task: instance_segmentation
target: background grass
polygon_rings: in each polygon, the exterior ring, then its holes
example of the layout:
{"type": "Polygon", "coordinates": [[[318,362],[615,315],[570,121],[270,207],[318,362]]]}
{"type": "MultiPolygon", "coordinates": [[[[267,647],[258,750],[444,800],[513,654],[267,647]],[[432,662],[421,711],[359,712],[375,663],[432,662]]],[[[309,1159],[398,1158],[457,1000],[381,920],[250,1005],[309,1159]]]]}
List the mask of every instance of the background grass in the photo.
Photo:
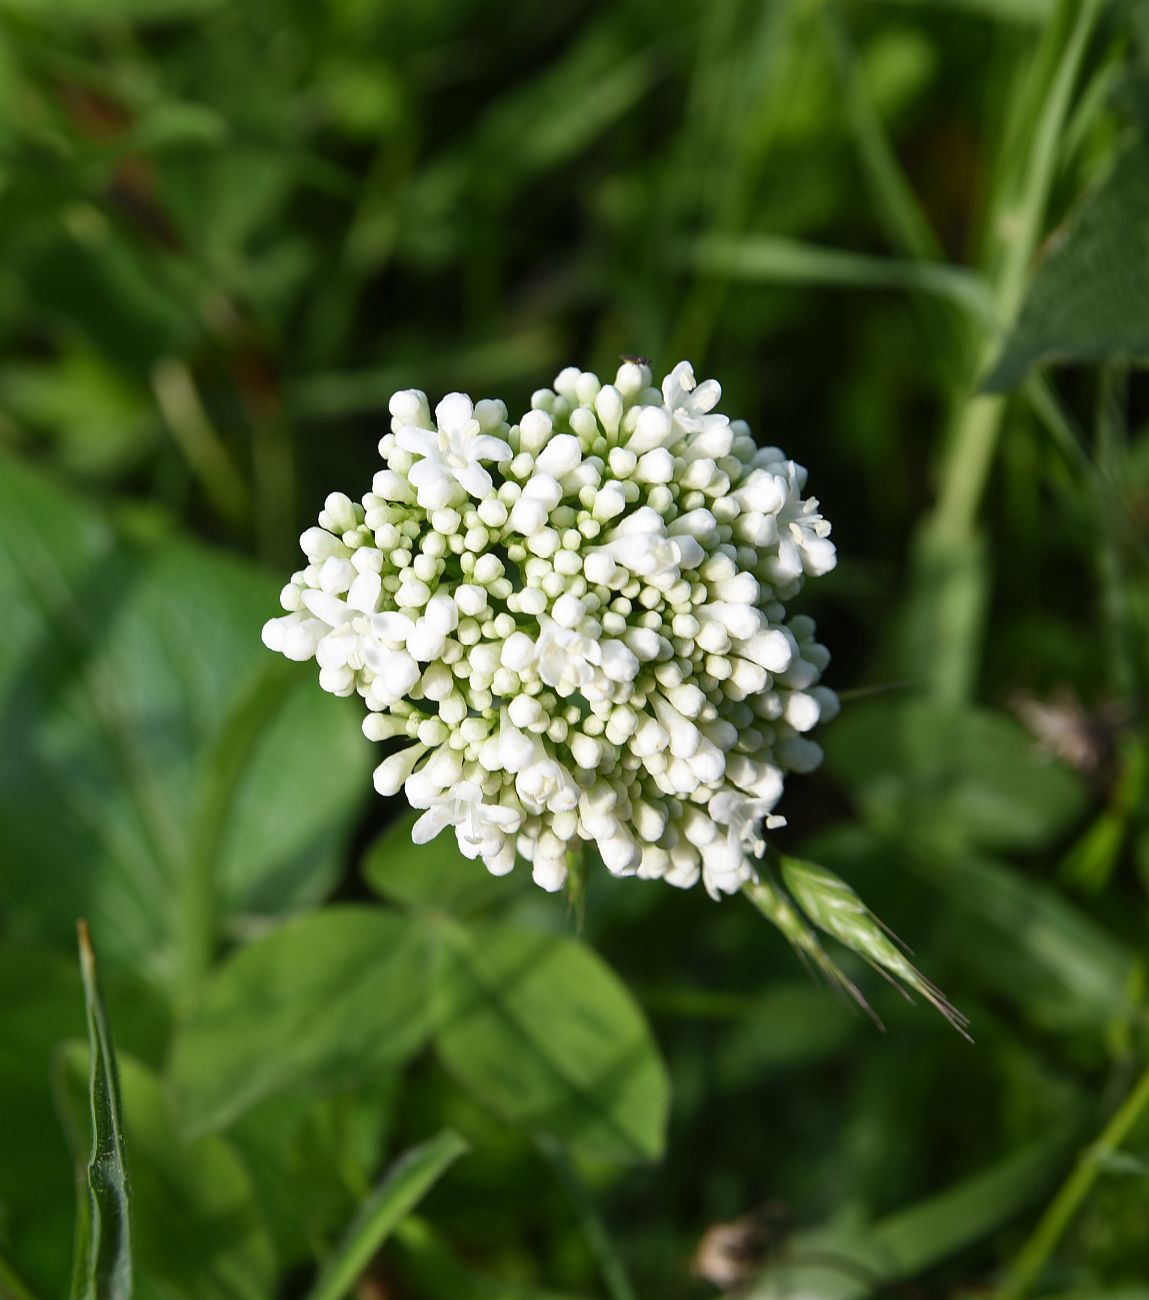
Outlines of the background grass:
{"type": "MultiPolygon", "coordinates": [[[[370,0],[0,0],[0,586],[7,629],[0,652],[0,1114],[0,1294],[57,1295],[65,1281],[73,1188],[60,1122],[72,1073],[58,1045],[84,1028],[70,946],[73,917],[90,913],[125,1071],[125,1111],[142,1224],[135,1238],[141,1295],[302,1297],[391,1154],[450,1124],[472,1144],[381,1255],[362,1297],[706,1296],[690,1261],[709,1226],[749,1215],[738,1273],[753,1295],[950,1297],[980,1289],[1131,1300],[1149,1296],[1149,1122],[1141,1115],[1149,878],[1145,706],[1149,454],[1144,380],[1129,363],[1149,353],[1145,5],[1041,0],[717,0],[374,3],[370,0]],[[780,844],[846,875],[971,1020],[976,1046],[859,971],[888,1035],[814,987],[751,907],[591,875],[584,933],[646,1010],[673,1080],[668,1146],[659,1164],[629,1166],[492,1117],[449,1045],[340,1062],[308,1036],[359,982],[317,958],[315,1011],[281,1032],[313,1053],[245,1115],[181,1150],[187,1036],[221,960],[286,915],[373,895],[425,909],[438,901],[397,880],[399,840],[366,850],[399,809],[371,798],[353,719],[258,650],[258,629],[326,492],[366,487],[394,388],[504,396],[513,411],[566,363],[611,373],[621,352],[650,356],[659,374],[684,355],[724,385],[724,408],[807,465],[839,546],[839,569],[801,597],[835,656],[828,680],[849,696],[819,775],[790,783],[780,844]]],[[[568,909],[515,878],[478,892],[443,859],[446,910],[556,936],[575,928],[568,909]]],[[[204,1068],[252,1069],[233,1043],[204,1068]]]]}

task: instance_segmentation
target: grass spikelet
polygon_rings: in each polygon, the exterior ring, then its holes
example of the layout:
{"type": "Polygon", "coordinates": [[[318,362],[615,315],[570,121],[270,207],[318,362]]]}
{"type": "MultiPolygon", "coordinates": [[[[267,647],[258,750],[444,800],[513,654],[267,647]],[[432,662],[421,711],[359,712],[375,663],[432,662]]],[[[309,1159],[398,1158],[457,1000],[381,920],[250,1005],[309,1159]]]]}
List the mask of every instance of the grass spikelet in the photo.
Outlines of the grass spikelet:
{"type": "Polygon", "coordinates": [[[785,893],[775,882],[767,879],[761,879],[745,884],[743,891],[756,908],[781,931],[808,967],[822,976],[832,988],[850,998],[883,1032],[885,1027],[860,990],[833,961],[813,931],[785,893]]]}
{"type": "Polygon", "coordinates": [[[839,941],[900,987],[908,998],[908,989],[917,992],[939,1011],[960,1034],[969,1039],[967,1018],[950,1003],[943,993],[914,966],[893,936],[846,882],[822,866],[792,857],[781,856],[780,869],[786,886],[805,915],[816,927],[839,941]]]}

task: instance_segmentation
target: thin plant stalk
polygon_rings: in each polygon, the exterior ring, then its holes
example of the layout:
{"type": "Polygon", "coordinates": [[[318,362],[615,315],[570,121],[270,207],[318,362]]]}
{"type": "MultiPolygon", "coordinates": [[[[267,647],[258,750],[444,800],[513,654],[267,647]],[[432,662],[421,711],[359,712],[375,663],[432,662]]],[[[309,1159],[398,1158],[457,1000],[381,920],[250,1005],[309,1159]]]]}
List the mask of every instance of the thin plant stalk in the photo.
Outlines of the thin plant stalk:
{"type": "MultiPolygon", "coordinates": [[[[936,695],[957,701],[970,692],[984,615],[985,594],[976,572],[946,561],[959,553],[980,554],[977,521],[1006,408],[1005,397],[966,390],[958,396],[936,503],[919,536],[919,587],[927,586],[924,630],[935,651],[921,661],[931,664],[928,684],[936,695]]],[[[1051,79],[1027,149],[1028,161],[1020,194],[1016,198],[1008,184],[1010,169],[1005,168],[999,191],[990,207],[990,281],[1001,321],[1012,321],[1022,300],[1029,267],[1041,238],[1048,199],[1059,156],[1059,145],[1084,53],[1102,7],[1101,0],[1063,0],[1061,15],[1073,14],[1068,36],[1060,50],[1057,45],[1065,22],[1050,23],[1046,44],[1032,72],[1027,62],[1022,94],[1030,89],[1030,76],[1041,77],[1047,60],[1053,64],[1051,79]]],[[[987,365],[998,340],[988,332],[971,341],[971,386],[987,365]]]]}
{"type": "Polygon", "coordinates": [[[1136,1123],[1149,1106],[1149,1065],[1147,1065],[1128,1097],[1106,1125],[1097,1139],[1081,1153],[1074,1168],[1014,1260],[998,1293],[998,1300],[1021,1300],[1029,1294],[1062,1236],[1090,1192],[1106,1160],[1118,1152],[1136,1123]]]}

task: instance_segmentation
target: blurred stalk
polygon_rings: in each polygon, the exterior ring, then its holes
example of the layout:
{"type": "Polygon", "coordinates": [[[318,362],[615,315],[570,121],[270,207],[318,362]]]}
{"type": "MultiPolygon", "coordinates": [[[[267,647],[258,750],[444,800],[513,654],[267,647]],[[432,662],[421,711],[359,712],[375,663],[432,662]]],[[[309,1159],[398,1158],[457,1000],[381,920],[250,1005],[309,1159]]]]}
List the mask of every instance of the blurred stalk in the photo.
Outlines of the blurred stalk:
{"type": "Polygon", "coordinates": [[[4,1259],[0,1257],[0,1300],[36,1300],[34,1293],[21,1281],[12,1268],[4,1259]]]}
{"type": "Polygon", "coordinates": [[[997,1300],[1021,1300],[1029,1294],[1061,1237],[1082,1205],[1106,1162],[1119,1152],[1133,1127],[1149,1107],[1149,1066],[1146,1067],[1131,1092],[1095,1141],[1082,1152],[1072,1172],[1056,1195],[1031,1235],[1015,1258],[997,1295],[997,1300]]]}
{"type": "Polygon", "coordinates": [[[244,527],[250,511],[249,491],[224,442],[209,420],[198,393],[191,371],[182,360],[170,357],[157,362],[152,375],[153,389],[158,405],[177,444],[215,509],[226,522],[240,530],[244,527]]]}
{"type": "MultiPolygon", "coordinates": [[[[797,61],[806,45],[795,37],[799,18],[794,0],[776,0],[773,4],[755,6],[746,13],[736,4],[706,6],[704,31],[696,46],[696,59],[688,121],[704,119],[708,103],[719,103],[718,111],[708,113],[717,135],[734,122],[742,126],[732,146],[723,138],[686,139],[682,166],[669,169],[676,180],[698,170],[698,157],[722,156],[721,182],[699,196],[710,211],[681,213],[682,219],[703,224],[707,238],[736,235],[742,230],[758,176],[766,162],[779,119],[789,103],[783,94],[784,80],[778,73],[786,53],[797,61]],[[744,66],[747,74],[715,76],[713,69],[744,66]],[[715,45],[733,46],[722,58],[716,57],[715,45]]],[[[703,360],[729,288],[730,276],[714,269],[694,278],[676,315],[677,323],[668,350],[671,356],[691,356],[699,365],[703,360]]],[[[673,211],[673,195],[667,205],[673,211]]]]}
{"type": "Polygon", "coordinates": [[[219,878],[225,835],[234,802],[241,791],[244,771],[269,722],[279,712],[292,685],[292,674],[276,661],[262,670],[225,720],[204,765],[205,774],[194,822],[195,829],[176,893],[172,926],[175,937],[176,984],[183,1008],[191,1006],[215,958],[220,935],[222,883],[219,878]]]}
{"type": "Polygon", "coordinates": [[[282,418],[276,415],[264,416],[253,411],[252,426],[253,476],[255,489],[256,541],[257,554],[266,561],[279,562],[294,558],[295,548],[292,533],[296,484],[294,449],[289,432],[282,418]]]}
{"type": "MultiPolygon", "coordinates": [[[[984,544],[977,522],[1005,411],[1006,398],[973,390],[999,340],[985,332],[970,339],[968,380],[956,398],[936,503],[922,524],[915,542],[907,660],[935,696],[956,702],[968,697],[975,682],[988,593],[984,544]]],[[[1011,323],[1021,305],[1028,270],[1041,238],[1047,204],[1059,156],[1059,146],[1086,47],[1102,6],[1102,0],[1062,0],[1055,21],[1048,24],[1036,57],[1023,54],[1014,96],[1015,121],[1023,122],[1036,105],[1041,104],[1032,134],[1010,144],[1023,153],[1021,190],[1014,192],[1014,152],[1008,148],[1003,155],[996,190],[989,207],[989,245],[985,259],[999,319],[1011,323]]]]}

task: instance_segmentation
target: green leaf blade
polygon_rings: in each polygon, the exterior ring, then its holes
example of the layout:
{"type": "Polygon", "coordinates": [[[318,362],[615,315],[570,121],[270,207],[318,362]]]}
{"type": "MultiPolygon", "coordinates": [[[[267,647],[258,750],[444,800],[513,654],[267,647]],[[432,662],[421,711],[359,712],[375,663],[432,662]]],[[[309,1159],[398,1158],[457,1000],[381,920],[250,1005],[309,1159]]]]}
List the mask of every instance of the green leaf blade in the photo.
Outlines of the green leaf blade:
{"type": "Polygon", "coordinates": [[[626,1161],[656,1160],[663,1152],[670,1090],[666,1071],[647,1023],[628,990],[592,950],[572,940],[493,923],[468,929],[443,925],[443,955],[436,982],[436,1047],[455,1077],[503,1118],[534,1132],[550,1133],[580,1152],[626,1161]]]}
{"type": "Polygon", "coordinates": [[[110,1030],[97,975],[96,962],[86,922],[78,922],[80,963],[87,1014],[89,1045],[88,1095],[92,1138],[86,1181],[87,1195],[80,1207],[72,1290],[73,1300],[130,1300],[133,1288],[130,1200],[122,1108],[117,1065],[110,1030]]]}
{"type": "Polygon", "coordinates": [[[195,1133],[223,1128],[263,1097],[289,1088],[320,1087],[371,1076],[406,1059],[420,1049],[429,1029],[426,983],[429,957],[426,932],[419,926],[384,910],[340,905],[293,920],[237,953],[210,978],[200,1003],[177,1036],[170,1073],[188,1128],[195,1133]]]}
{"type": "Polygon", "coordinates": [[[335,1252],[327,1261],[307,1300],[340,1300],[348,1294],[384,1241],[412,1211],[449,1167],[469,1149],[469,1144],[455,1131],[447,1129],[403,1155],[364,1204],[335,1252]]]}

